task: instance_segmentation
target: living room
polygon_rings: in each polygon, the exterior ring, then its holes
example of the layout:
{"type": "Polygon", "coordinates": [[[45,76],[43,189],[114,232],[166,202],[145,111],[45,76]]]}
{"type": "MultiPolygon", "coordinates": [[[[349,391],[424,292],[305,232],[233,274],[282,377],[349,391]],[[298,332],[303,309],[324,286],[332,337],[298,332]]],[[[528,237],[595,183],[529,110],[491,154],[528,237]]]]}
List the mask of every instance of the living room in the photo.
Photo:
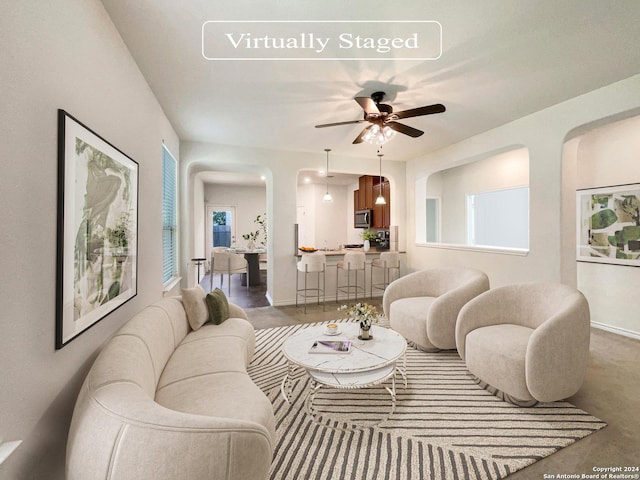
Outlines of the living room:
{"type": "MultiPolygon", "coordinates": [[[[224,140],[231,127],[208,119],[219,140],[211,140],[203,123],[185,136],[185,126],[205,113],[195,110],[191,121],[169,106],[172,100],[152,86],[147,76],[160,66],[156,56],[142,61],[133,54],[132,35],[141,16],[164,25],[174,8],[165,2],[147,3],[131,11],[118,2],[60,0],[48,3],[16,2],[3,6],[0,84],[5,95],[0,122],[6,168],[0,190],[5,206],[2,239],[2,281],[0,431],[2,442],[23,441],[0,467],[0,477],[14,480],[64,477],[66,439],[75,402],[85,376],[105,342],[138,311],[187,285],[192,259],[203,241],[196,233],[196,195],[205,196],[197,174],[212,170],[248,172],[266,176],[266,211],[273,234],[269,248],[268,286],[273,308],[290,306],[295,297],[293,226],[296,222],[296,190],[298,171],[324,166],[324,147],[332,147],[331,168],[344,173],[378,175],[376,149],[350,144],[359,130],[314,129],[314,124],[359,118],[361,112],[353,99],[368,81],[392,84],[403,80],[379,77],[374,65],[346,63],[335,68],[340,79],[352,74],[355,80],[335,91],[310,75],[303,79],[319,90],[313,104],[319,116],[291,120],[304,137],[315,136],[313,147],[277,148],[224,140]],[[56,240],[58,229],[57,109],[64,109],[139,163],[137,295],[62,349],[56,349],[56,240]],[[179,162],[179,267],[183,282],[168,293],[162,279],[162,144],[179,162]]],[[[460,95],[471,88],[473,96],[486,97],[497,78],[447,76],[440,70],[416,80],[396,97],[410,107],[424,104],[411,94],[424,89],[429,103],[446,103],[448,112],[419,124],[427,131],[420,139],[396,138],[385,147],[384,175],[392,179],[392,214],[403,233],[399,247],[406,252],[407,272],[442,266],[470,266],[486,273],[494,287],[530,281],[561,282],[581,289],[589,301],[597,359],[594,369],[604,368],[614,385],[626,387],[594,402],[610,404],[609,427],[540,462],[558,457],[565,461],[545,473],[588,473],[574,466],[599,450],[610,466],[634,466],[629,452],[639,445],[631,432],[638,419],[623,398],[637,396],[640,323],[635,289],[640,273],[637,268],[576,262],[576,189],[639,183],[640,54],[637,21],[640,15],[636,2],[570,2],[562,6],[546,1],[535,16],[525,1],[506,7],[500,1],[465,13],[465,8],[426,7],[416,2],[399,8],[378,4],[381,14],[364,2],[326,6],[328,14],[309,4],[269,5],[270,12],[255,11],[251,18],[280,19],[407,18],[442,21],[445,40],[455,29],[474,28],[468,37],[479,42],[444,48],[442,59],[451,71],[489,61],[505,68],[496,38],[532,54],[529,41],[545,36],[544,30],[529,38],[514,21],[532,15],[538,27],[549,22],[550,36],[562,37],[562,17],[572,33],[555,65],[543,64],[558,75],[558,90],[519,92],[504,86],[504,94],[515,100],[511,120],[501,122],[489,111],[465,113],[460,95]],[[431,244],[422,240],[419,224],[430,174],[524,147],[528,151],[530,200],[529,248],[526,256],[431,244]],[[457,126],[439,122],[458,111],[466,118],[466,138],[456,138],[457,126]],[[579,62],[590,76],[565,78],[560,73],[579,62]],[[616,444],[600,443],[597,438],[608,430],[620,433],[616,444]],[[577,32],[582,21],[584,33],[591,31],[595,39],[584,46],[577,32]],[[611,419],[627,415],[629,425],[614,424],[611,419]],[[434,98],[430,88],[451,96],[434,98]],[[483,50],[482,40],[497,50],[483,50]],[[457,16],[467,19],[460,24],[451,20],[457,16]]],[[[186,33],[198,57],[202,20],[241,19],[256,7],[248,2],[230,2],[213,14],[207,5],[197,30],[186,33]]],[[[501,74],[535,78],[546,51],[535,50],[540,57],[523,56],[501,74]]],[[[271,62],[265,66],[279,82],[279,88],[306,101],[287,68],[271,62]]],[[[247,100],[261,106],[260,78],[248,78],[243,86],[252,94],[247,100]]],[[[204,68],[223,72],[242,68],[240,64],[208,62],[204,68]]],[[[328,61],[309,67],[322,79],[330,76],[328,61]]],[[[584,399],[600,388],[591,378],[579,395],[584,399]]],[[[259,112],[265,123],[273,122],[267,110],[259,112]]],[[[194,84],[205,80],[183,70],[194,84]]],[[[245,105],[240,113],[255,114],[255,108],[245,105]]],[[[222,101],[223,91],[214,94],[210,102],[222,101]]],[[[512,478],[527,478],[525,469],[512,478]]],[[[169,54],[159,47],[159,58],[169,54]]],[[[152,31],[146,24],[140,35],[152,31]]]]}

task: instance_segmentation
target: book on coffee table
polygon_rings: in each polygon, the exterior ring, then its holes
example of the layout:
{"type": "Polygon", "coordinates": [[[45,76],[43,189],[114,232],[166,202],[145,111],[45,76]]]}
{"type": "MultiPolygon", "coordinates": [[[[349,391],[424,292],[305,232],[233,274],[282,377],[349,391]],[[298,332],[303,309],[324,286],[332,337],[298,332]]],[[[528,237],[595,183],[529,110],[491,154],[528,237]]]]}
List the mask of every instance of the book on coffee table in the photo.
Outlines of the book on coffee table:
{"type": "Polygon", "coordinates": [[[316,340],[312,345],[308,353],[338,353],[343,354],[349,352],[351,347],[351,342],[343,340],[316,340]]]}

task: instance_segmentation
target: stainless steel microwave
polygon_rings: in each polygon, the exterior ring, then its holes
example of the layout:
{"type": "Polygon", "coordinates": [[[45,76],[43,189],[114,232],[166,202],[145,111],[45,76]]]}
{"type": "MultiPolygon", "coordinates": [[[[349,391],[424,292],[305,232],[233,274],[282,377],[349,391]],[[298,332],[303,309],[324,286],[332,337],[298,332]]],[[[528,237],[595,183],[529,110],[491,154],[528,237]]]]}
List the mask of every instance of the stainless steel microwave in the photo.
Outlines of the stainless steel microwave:
{"type": "Polygon", "coordinates": [[[372,209],[366,209],[364,210],[359,210],[355,212],[354,228],[368,228],[371,226],[372,218],[372,209]]]}

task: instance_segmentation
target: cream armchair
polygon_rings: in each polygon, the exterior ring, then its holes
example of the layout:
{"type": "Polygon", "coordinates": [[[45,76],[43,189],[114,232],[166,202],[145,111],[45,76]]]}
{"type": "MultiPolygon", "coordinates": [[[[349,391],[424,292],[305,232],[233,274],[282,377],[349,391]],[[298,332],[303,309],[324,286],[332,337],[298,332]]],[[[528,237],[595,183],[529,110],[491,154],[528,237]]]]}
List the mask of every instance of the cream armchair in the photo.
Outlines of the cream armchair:
{"type": "Polygon", "coordinates": [[[385,290],[383,298],[383,311],[390,321],[391,327],[419,348],[425,350],[452,349],[456,348],[455,329],[457,317],[460,310],[468,301],[489,289],[489,279],[482,271],[461,267],[427,269],[412,273],[393,281],[385,290]]]}
{"type": "MultiPolygon", "coordinates": [[[[210,286],[210,290],[213,290],[213,278],[214,274],[221,274],[221,287],[223,283],[223,275],[227,273],[228,283],[228,294],[231,295],[230,289],[231,287],[231,274],[244,273],[248,275],[248,265],[246,260],[243,255],[234,253],[214,250],[212,254],[211,265],[210,286]]],[[[248,289],[249,283],[248,278],[246,283],[248,289]]]]}
{"type": "Polygon", "coordinates": [[[463,307],[459,314],[456,331],[456,340],[459,353],[470,371],[483,382],[503,393],[506,400],[522,405],[527,405],[564,399],[576,393],[582,385],[587,367],[590,338],[590,315],[587,300],[577,289],[558,283],[530,283],[497,288],[480,295],[463,307]]]}

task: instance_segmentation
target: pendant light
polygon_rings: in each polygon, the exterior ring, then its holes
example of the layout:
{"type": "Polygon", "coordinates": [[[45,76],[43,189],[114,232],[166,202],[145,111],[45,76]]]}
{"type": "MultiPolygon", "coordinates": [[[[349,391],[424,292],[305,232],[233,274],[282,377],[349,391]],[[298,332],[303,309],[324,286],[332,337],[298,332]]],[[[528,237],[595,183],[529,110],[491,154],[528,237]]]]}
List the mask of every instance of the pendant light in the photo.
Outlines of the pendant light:
{"type": "Polygon", "coordinates": [[[378,153],[380,167],[379,188],[379,196],[376,198],[375,203],[377,205],[386,205],[386,201],[382,193],[382,173],[381,175],[382,158],[383,154],[378,153]]]}
{"type": "Polygon", "coordinates": [[[328,203],[333,201],[332,197],[329,192],[328,189],[329,167],[329,153],[332,149],[323,149],[326,153],[326,173],[325,171],[326,179],[326,192],[322,200],[324,203],[328,203]]]}

